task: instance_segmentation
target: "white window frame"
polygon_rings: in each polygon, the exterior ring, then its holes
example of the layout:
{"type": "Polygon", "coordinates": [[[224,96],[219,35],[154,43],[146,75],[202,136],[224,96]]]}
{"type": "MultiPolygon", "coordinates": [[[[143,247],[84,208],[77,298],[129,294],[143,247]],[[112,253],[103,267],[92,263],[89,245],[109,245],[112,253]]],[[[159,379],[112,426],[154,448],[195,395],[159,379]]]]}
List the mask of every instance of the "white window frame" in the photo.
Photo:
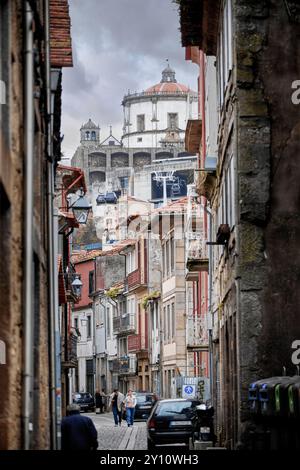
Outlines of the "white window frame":
{"type": "Polygon", "coordinates": [[[137,132],[144,132],[145,130],[145,114],[139,114],[136,116],[137,122],[137,132]]]}
{"type": "Polygon", "coordinates": [[[230,72],[233,66],[233,60],[232,56],[233,52],[232,39],[233,41],[232,28],[232,7],[231,0],[224,0],[223,3],[222,13],[221,15],[222,21],[221,26],[219,31],[218,48],[218,56],[217,60],[218,68],[218,85],[219,99],[220,107],[222,107],[224,100],[224,96],[226,89],[229,77],[230,72]]]}
{"type": "Polygon", "coordinates": [[[126,255],[126,267],[127,275],[136,270],[136,261],[135,250],[131,251],[126,255]]]}

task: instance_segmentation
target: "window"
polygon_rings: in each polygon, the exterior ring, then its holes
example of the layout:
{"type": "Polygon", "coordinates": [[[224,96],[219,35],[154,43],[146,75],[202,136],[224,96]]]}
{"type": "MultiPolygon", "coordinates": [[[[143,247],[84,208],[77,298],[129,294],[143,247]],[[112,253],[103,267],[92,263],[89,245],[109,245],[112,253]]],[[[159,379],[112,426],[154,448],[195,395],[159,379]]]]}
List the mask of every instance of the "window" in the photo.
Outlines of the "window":
{"type": "Polygon", "coordinates": [[[78,329],[78,318],[76,318],[78,317],[74,318],[74,327],[77,331],[78,329]]]}
{"type": "Polygon", "coordinates": [[[170,248],[169,250],[170,244],[170,240],[167,240],[166,245],[166,275],[168,276],[170,272],[170,248]]]}
{"type": "MultiPolygon", "coordinates": [[[[183,415],[189,417],[191,417],[193,413],[194,412],[192,408],[197,404],[197,402],[187,401],[179,402],[181,401],[177,401],[173,402],[169,402],[167,403],[162,402],[158,404],[158,406],[156,410],[156,416],[162,416],[183,415]]],[[[170,374],[169,380],[171,381],[171,371],[168,371],[170,374]]]]}
{"type": "Polygon", "coordinates": [[[111,326],[110,311],[110,307],[107,307],[106,311],[107,315],[107,337],[110,337],[111,335],[111,326]]]}
{"type": "Polygon", "coordinates": [[[176,113],[168,113],[168,128],[173,129],[177,129],[178,127],[178,114],[176,113]]]}
{"type": "Polygon", "coordinates": [[[172,333],[171,328],[171,320],[170,305],[167,305],[167,319],[168,325],[167,329],[168,333],[168,339],[170,342],[172,333]]]}
{"type": "Polygon", "coordinates": [[[163,323],[164,341],[167,343],[173,342],[176,334],[176,324],[175,305],[174,298],[173,298],[171,303],[170,301],[164,305],[163,310],[163,323]]]}
{"type": "Polygon", "coordinates": [[[110,146],[114,146],[115,145],[115,141],[111,140],[108,142],[109,147],[110,146]]]}
{"type": "Polygon", "coordinates": [[[85,140],[90,140],[90,133],[91,132],[87,131],[85,133],[85,140]]]}
{"type": "Polygon", "coordinates": [[[136,269],[135,252],[136,251],[131,251],[131,252],[127,254],[126,259],[126,266],[127,274],[131,273],[132,272],[136,269]]]}
{"type": "Polygon", "coordinates": [[[162,247],[162,265],[163,275],[163,279],[166,275],[165,259],[165,243],[162,247]]]}
{"type": "Polygon", "coordinates": [[[119,304],[119,311],[121,315],[126,313],[126,301],[124,300],[125,301],[120,301],[119,304]]]}
{"type": "Polygon", "coordinates": [[[163,277],[166,278],[174,274],[175,270],[175,244],[174,233],[172,233],[170,237],[170,239],[166,240],[162,247],[162,257],[163,273],[163,277]]]}
{"type": "Polygon", "coordinates": [[[137,115],[137,132],[143,132],[145,129],[145,115],[137,115]]]}
{"type": "Polygon", "coordinates": [[[95,142],[96,138],[96,133],[97,132],[93,131],[91,133],[91,140],[94,140],[95,142]]]}
{"type": "Polygon", "coordinates": [[[170,252],[171,264],[171,273],[174,273],[175,269],[175,261],[174,257],[175,253],[175,246],[174,233],[172,233],[170,241],[170,246],[171,254],[170,252]]]}
{"type": "Polygon", "coordinates": [[[224,95],[229,76],[229,73],[232,68],[232,21],[231,0],[224,0],[223,6],[222,17],[222,23],[219,35],[217,64],[218,72],[219,98],[220,105],[223,105],[224,95]]]}
{"type": "Polygon", "coordinates": [[[233,227],[235,223],[235,201],[234,178],[234,168],[233,157],[231,157],[228,165],[224,173],[224,177],[222,189],[222,196],[220,205],[221,207],[221,218],[219,221],[219,226],[221,223],[225,223],[232,227],[233,227]]]}
{"type": "Polygon", "coordinates": [[[127,177],[121,177],[119,178],[121,189],[128,189],[129,182],[129,178],[127,177]]]}
{"type": "Polygon", "coordinates": [[[164,328],[164,338],[166,342],[167,340],[168,335],[167,330],[167,313],[166,306],[164,306],[163,310],[164,314],[163,318],[164,326],[163,324],[164,328]]]}
{"type": "Polygon", "coordinates": [[[175,308],[175,306],[174,301],[171,305],[171,316],[172,328],[172,332],[171,336],[174,341],[175,336],[176,326],[175,308]]]}
{"type": "Polygon", "coordinates": [[[94,271],[90,271],[89,274],[89,295],[93,293],[95,289],[94,288],[94,271]]]}
{"type": "Polygon", "coordinates": [[[142,142],[142,138],[140,136],[138,139],[137,137],[137,142],[142,142]]]}
{"type": "Polygon", "coordinates": [[[87,338],[91,338],[92,334],[91,316],[92,315],[88,315],[87,318],[87,338]]]}

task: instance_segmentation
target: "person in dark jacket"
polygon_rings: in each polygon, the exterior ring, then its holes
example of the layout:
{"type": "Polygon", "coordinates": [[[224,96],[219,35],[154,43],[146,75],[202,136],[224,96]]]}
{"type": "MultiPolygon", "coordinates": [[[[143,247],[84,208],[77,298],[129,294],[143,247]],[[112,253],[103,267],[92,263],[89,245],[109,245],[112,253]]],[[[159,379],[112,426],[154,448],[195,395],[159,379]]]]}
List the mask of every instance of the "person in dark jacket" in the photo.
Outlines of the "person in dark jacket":
{"type": "Polygon", "coordinates": [[[96,413],[97,414],[102,413],[103,411],[102,397],[99,391],[100,390],[96,390],[95,397],[96,413]],[[101,409],[102,407],[102,411],[101,409]]]}
{"type": "Polygon", "coordinates": [[[61,428],[61,446],[62,450],[96,450],[98,446],[97,431],[92,420],[88,417],[82,416],[80,413],[80,406],[76,404],[72,404],[67,407],[68,415],[62,419],[61,428]]]}

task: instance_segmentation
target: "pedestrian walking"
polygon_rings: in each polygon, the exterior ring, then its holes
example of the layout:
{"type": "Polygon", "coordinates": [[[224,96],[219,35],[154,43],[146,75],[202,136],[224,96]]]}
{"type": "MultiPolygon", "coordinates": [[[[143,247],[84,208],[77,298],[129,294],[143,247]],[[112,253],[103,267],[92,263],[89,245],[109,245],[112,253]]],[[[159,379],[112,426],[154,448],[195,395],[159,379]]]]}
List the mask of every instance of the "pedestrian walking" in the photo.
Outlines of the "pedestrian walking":
{"type": "Polygon", "coordinates": [[[98,444],[98,439],[97,431],[92,420],[88,417],[80,415],[80,406],[74,403],[67,406],[67,416],[62,419],[61,428],[61,446],[62,450],[97,450],[98,444]]]}
{"type": "Polygon", "coordinates": [[[110,395],[109,406],[112,410],[114,418],[115,423],[115,427],[120,426],[121,426],[122,418],[122,408],[124,401],[125,398],[123,394],[116,389],[115,389],[113,393],[110,395]]]}
{"type": "Polygon", "coordinates": [[[99,414],[101,411],[101,405],[103,410],[102,400],[102,397],[98,389],[97,388],[95,395],[95,402],[96,410],[96,414],[99,414]]]}
{"type": "Polygon", "coordinates": [[[132,426],[134,421],[134,417],[136,404],[137,402],[136,398],[133,394],[132,390],[128,390],[128,392],[125,399],[126,415],[126,419],[128,427],[132,426]]]}
{"type": "Polygon", "coordinates": [[[101,398],[100,407],[100,412],[103,413],[106,408],[106,394],[104,389],[102,389],[102,391],[100,393],[101,398]]]}

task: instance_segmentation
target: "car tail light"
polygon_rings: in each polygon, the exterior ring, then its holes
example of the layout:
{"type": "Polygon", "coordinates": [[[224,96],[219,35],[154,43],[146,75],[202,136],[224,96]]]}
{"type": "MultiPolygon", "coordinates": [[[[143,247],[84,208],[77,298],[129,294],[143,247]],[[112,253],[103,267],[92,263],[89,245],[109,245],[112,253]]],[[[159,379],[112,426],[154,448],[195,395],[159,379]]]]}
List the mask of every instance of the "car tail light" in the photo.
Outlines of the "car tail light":
{"type": "Polygon", "coordinates": [[[151,429],[155,429],[155,421],[156,420],[152,419],[148,422],[148,428],[151,429]]]}

